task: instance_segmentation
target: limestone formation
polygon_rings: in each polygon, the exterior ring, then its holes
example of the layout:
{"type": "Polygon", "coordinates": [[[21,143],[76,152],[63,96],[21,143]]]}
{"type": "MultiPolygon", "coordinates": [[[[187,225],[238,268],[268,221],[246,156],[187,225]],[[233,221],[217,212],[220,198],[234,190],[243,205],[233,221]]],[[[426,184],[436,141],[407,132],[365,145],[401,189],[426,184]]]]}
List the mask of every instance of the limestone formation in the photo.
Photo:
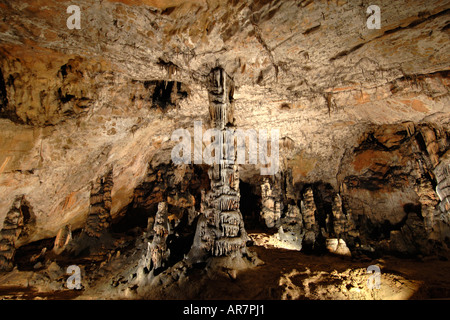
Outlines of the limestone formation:
{"type": "Polygon", "coordinates": [[[228,125],[233,125],[234,121],[234,106],[233,101],[234,87],[234,83],[230,76],[220,67],[216,67],[209,74],[208,82],[209,110],[210,118],[212,127],[222,130],[228,125]]]}
{"type": "Polygon", "coordinates": [[[283,218],[281,218],[280,225],[278,231],[276,235],[279,241],[283,242],[285,248],[297,250],[302,250],[302,244],[305,233],[303,226],[302,217],[300,210],[296,205],[289,204],[286,212],[283,218]]]}
{"type": "Polygon", "coordinates": [[[139,263],[137,273],[138,273],[137,278],[140,281],[151,278],[161,272],[161,268],[163,268],[169,257],[170,251],[167,246],[167,238],[170,232],[170,226],[168,220],[168,207],[166,202],[160,202],[158,205],[158,210],[155,217],[153,228],[153,240],[147,239],[147,245],[144,256],[142,258],[139,263]]]}
{"type": "Polygon", "coordinates": [[[262,206],[261,215],[267,227],[271,228],[274,227],[279,226],[282,210],[282,198],[281,191],[278,184],[271,184],[271,178],[264,177],[261,187],[261,200],[262,206]]]}
{"type": "Polygon", "coordinates": [[[307,187],[303,194],[303,199],[301,202],[301,211],[303,219],[303,227],[305,232],[304,239],[304,244],[310,248],[313,248],[317,237],[319,236],[320,229],[318,224],[316,220],[316,214],[317,210],[316,205],[314,199],[314,195],[312,187],[307,187]]]}
{"type": "MultiPolygon", "coordinates": [[[[415,145],[413,143],[413,149],[415,153],[415,170],[418,176],[417,183],[415,190],[419,198],[421,216],[423,219],[423,226],[425,229],[425,238],[440,241],[443,235],[447,234],[450,230],[450,226],[449,211],[450,207],[449,202],[449,178],[449,157],[447,137],[440,129],[433,126],[421,126],[416,135],[415,145]]],[[[420,232],[420,230],[413,230],[413,232],[420,232]]]]}
{"type": "MultiPolygon", "coordinates": [[[[225,138],[220,145],[218,159],[208,170],[211,186],[211,190],[206,193],[202,191],[201,215],[198,221],[193,245],[189,254],[189,260],[196,261],[207,255],[215,257],[241,257],[244,252],[248,238],[241,213],[239,209],[240,205],[239,177],[238,168],[236,164],[236,148],[232,148],[233,152],[222,152],[229,149],[229,142],[225,138]]],[[[223,133],[233,124],[233,110],[231,104],[233,84],[231,79],[222,68],[214,68],[210,74],[209,90],[210,100],[210,111],[211,123],[223,133]]]]}
{"type": "Polygon", "coordinates": [[[329,222],[332,226],[332,232],[329,232],[336,237],[346,239],[355,238],[359,236],[359,233],[355,225],[355,223],[351,214],[351,209],[345,212],[343,211],[345,210],[343,201],[339,193],[337,193],[334,198],[332,204],[332,210],[331,215],[327,216],[327,225],[329,222]],[[332,220],[331,222],[328,220],[332,220]]]}
{"type": "Polygon", "coordinates": [[[26,201],[24,196],[18,196],[14,201],[11,207],[8,212],[6,217],[3,223],[3,227],[0,232],[0,271],[9,271],[13,269],[14,265],[14,258],[16,251],[16,243],[22,232],[25,226],[24,215],[24,210],[26,210],[26,201]]]}
{"type": "Polygon", "coordinates": [[[342,239],[332,238],[330,238],[326,240],[326,247],[328,251],[329,252],[333,254],[347,256],[351,256],[351,253],[344,240],[342,239]]]}
{"type": "MultiPolygon", "coordinates": [[[[3,0],[0,4],[0,206],[0,269],[13,271],[0,274],[0,292],[11,291],[14,276],[22,296],[34,297],[50,287],[65,288],[63,266],[80,264],[83,271],[83,290],[99,290],[84,296],[93,299],[102,290],[127,299],[139,294],[134,282],[138,260],[144,255],[143,275],[161,272],[153,279],[162,293],[170,283],[181,288],[214,264],[237,257],[247,257],[252,250],[244,225],[261,239],[273,239],[275,244],[304,252],[288,252],[306,258],[303,253],[350,252],[353,260],[376,259],[385,254],[413,257],[438,263],[448,261],[450,232],[450,80],[449,1],[314,1],[238,0],[220,1],[155,0],[59,1],[53,0],[25,1],[3,0]],[[256,161],[236,164],[236,141],[227,141],[227,133],[272,131],[279,130],[279,172],[272,176],[260,176],[265,160],[260,147],[251,150],[248,134],[244,144],[246,160],[257,154],[256,161]],[[67,24],[69,4],[81,7],[81,29],[69,29],[67,24]],[[368,27],[368,5],[377,5],[382,10],[379,30],[368,27]],[[178,143],[186,147],[187,162],[175,165],[171,155],[178,143]],[[166,203],[169,235],[155,227],[167,224],[164,207],[156,214],[159,203],[166,203]],[[219,132],[214,141],[201,137],[209,128],[219,132]],[[61,266],[54,277],[50,267],[54,262],[61,266]],[[175,133],[184,132],[176,142],[175,133]]],[[[311,275],[288,278],[306,290],[311,275]]],[[[278,295],[280,287],[273,290],[254,290],[270,300],[278,295]]],[[[239,272],[226,271],[225,278],[240,286],[239,272]]],[[[422,287],[409,298],[440,291],[433,288],[422,287]]],[[[361,288],[352,287],[350,279],[341,289],[358,295],[361,288]]],[[[198,295],[207,298],[215,287],[198,295]]],[[[81,292],[63,293],[73,298],[81,292]]],[[[278,270],[266,274],[280,276],[278,270]]],[[[39,298],[55,297],[47,293],[39,298]]]]}
{"type": "Polygon", "coordinates": [[[111,216],[110,212],[111,208],[111,192],[113,185],[113,172],[111,168],[105,175],[98,178],[93,184],[90,197],[90,202],[89,213],[86,224],[85,229],[86,234],[92,237],[99,237],[102,233],[108,229],[111,223],[111,216]]]}
{"type": "Polygon", "coordinates": [[[436,180],[437,185],[436,186],[436,192],[440,200],[439,207],[440,212],[445,216],[448,216],[450,212],[450,153],[448,150],[445,155],[441,158],[439,162],[434,169],[436,180]]]}
{"type": "Polygon", "coordinates": [[[297,199],[296,191],[294,185],[293,186],[293,181],[292,168],[288,168],[282,171],[284,173],[285,177],[285,196],[287,201],[296,201],[297,199]]]}
{"type": "Polygon", "coordinates": [[[64,250],[72,239],[72,234],[71,227],[70,223],[59,230],[56,236],[54,243],[53,252],[57,253],[58,254],[64,251],[64,250]]]}

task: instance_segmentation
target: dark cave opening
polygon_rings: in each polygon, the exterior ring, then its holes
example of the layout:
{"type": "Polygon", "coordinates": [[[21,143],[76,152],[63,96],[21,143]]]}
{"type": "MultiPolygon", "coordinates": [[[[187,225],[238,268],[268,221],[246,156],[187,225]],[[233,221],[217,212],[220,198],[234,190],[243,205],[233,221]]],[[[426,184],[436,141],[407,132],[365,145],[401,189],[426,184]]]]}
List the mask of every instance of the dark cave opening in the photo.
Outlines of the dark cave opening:
{"type": "Polygon", "coordinates": [[[426,155],[428,155],[427,145],[424,139],[424,138],[421,133],[419,133],[415,136],[417,144],[419,147],[420,151],[424,153],[426,155]]]}
{"type": "Polygon", "coordinates": [[[398,230],[399,228],[395,225],[394,225],[387,220],[385,220],[381,223],[377,223],[369,222],[368,220],[368,226],[370,230],[370,231],[369,235],[371,239],[378,241],[386,239],[389,239],[391,230],[398,230]]]}
{"type": "MultiPolygon", "coordinates": [[[[193,242],[197,221],[197,217],[190,225],[188,222],[188,209],[170,205],[168,205],[168,211],[169,215],[168,220],[170,231],[166,241],[170,254],[165,266],[154,270],[155,275],[178,262],[182,260],[189,251],[193,242]]],[[[125,215],[120,218],[113,221],[110,231],[117,235],[124,234],[129,236],[138,237],[142,235],[147,229],[147,241],[152,241],[153,237],[152,221],[148,218],[154,218],[158,209],[158,203],[153,203],[144,207],[142,206],[130,204],[125,215]]]]}
{"type": "Polygon", "coordinates": [[[24,225],[25,225],[32,221],[32,216],[31,211],[29,207],[29,206],[24,203],[23,203],[20,208],[21,213],[22,213],[24,225]]]}
{"type": "Polygon", "coordinates": [[[119,218],[114,220],[111,226],[111,231],[115,233],[135,233],[136,228],[144,230],[147,228],[148,223],[148,219],[156,214],[157,210],[157,203],[153,203],[145,207],[132,205],[131,203],[128,207],[125,214],[119,218]]]}
{"type": "Polygon", "coordinates": [[[243,216],[245,226],[246,230],[263,229],[264,225],[260,218],[261,204],[261,196],[258,192],[258,186],[247,183],[240,180],[239,188],[240,190],[240,210],[243,216]]]}
{"type": "Polygon", "coordinates": [[[57,95],[58,93],[58,98],[63,104],[67,103],[75,98],[75,96],[70,94],[63,95],[62,93],[62,89],[60,88],[58,88],[57,95]]]}
{"type": "Polygon", "coordinates": [[[359,223],[360,229],[362,233],[366,234],[368,239],[372,241],[376,241],[389,240],[390,238],[391,231],[397,230],[401,230],[402,226],[404,226],[408,217],[408,213],[406,213],[402,220],[397,223],[393,223],[386,219],[381,222],[372,221],[368,218],[363,216],[359,216],[359,223]]]}
{"type": "Polygon", "coordinates": [[[333,217],[332,211],[332,207],[333,197],[336,193],[331,185],[326,183],[316,183],[310,186],[313,190],[314,201],[316,205],[317,212],[316,213],[316,220],[320,228],[324,228],[327,229],[327,217],[333,217]]]}
{"type": "Polygon", "coordinates": [[[70,66],[67,64],[65,64],[61,66],[59,71],[58,72],[62,77],[62,79],[65,79],[67,77],[68,73],[68,67],[70,70],[70,66]]]}
{"type": "Polygon", "coordinates": [[[188,90],[183,83],[177,81],[155,80],[150,80],[148,81],[144,81],[144,85],[146,89],[152,88],[153,92],[151,95],[150,100],[152,103],[152,107],[162,109],[160,110],[164,111],[169,107],[176,106],[177,100],[186,98],[188,95],[188,90]]]}
{"type": "Polygon", "coordinates": [[[7,108],[8,102],[6,87],[2,71],[0,68],[0,114],[7,108]]]}
{"type": "Polygon", "coordinates": [[[171,221],[169,221],[172,231],[167,238],[167,245],[170,251],[170,254],[167,263],[167,268],[182,260],[191,248],[193,243],[196,229],[198,217],[193,220],[191,224],[189,224],[188,220],[188,214],[187,209],[183,208],[177,208],[183,211],[177,214],[169,205],[169,212],[174,213],[180,217],[176,224],[171,221]]]}
{"type": "Polygon", "coordinates": [[[423,220],[422,211],[421,205],[419,204],[409,203],[405,203],[403,207],[405,214],[414,213],[422,220],[423,220]]]}
{"type": "Polygon", "coordinates": [[[55,238],[53,237],[32,242],[18,248],[15,253],[14,260],[17,266],[18,270],[23,271],[33,271],[39,268],[35,267],[39,262],[44,262],[44,255],[39,255],[45,247],[47,252],[53,248],[55,238]]]}
{"type": "Polygon", "coordinates": [[[165,110],[168,106],[172,106],[173,104],[171,97],[173,88],[174,86],[174,82],[172,81],[158,81],[157,80],[155,89],[152,96],[152,101],[153,105],[159,107],[163,110],[165,110]]]}
{"type": "Polygon", "coordinates": [[[17,226],[22,229],[18,238],[24,238],[28,236],[33,230],[35,226],[36,220],[35,216],[33,212],[32,208],[27,200],[23,197],[22,200],[20,208],[20,212],[22,216],[23,222],[22,221],[22,226],[17,226]]]}
{"type": "Polygon", "coordinates": [[[201,190],[204,189],[207,193],[210,189],[210,181],[208,175],[208,171],[209,167],[204,164],[200,165],[193,165],[193,176],[194,178],[189,181],[188,191],[194,196],[195,200],[195,210],[199,212],[200,211],[201,197],[201,190]]]}

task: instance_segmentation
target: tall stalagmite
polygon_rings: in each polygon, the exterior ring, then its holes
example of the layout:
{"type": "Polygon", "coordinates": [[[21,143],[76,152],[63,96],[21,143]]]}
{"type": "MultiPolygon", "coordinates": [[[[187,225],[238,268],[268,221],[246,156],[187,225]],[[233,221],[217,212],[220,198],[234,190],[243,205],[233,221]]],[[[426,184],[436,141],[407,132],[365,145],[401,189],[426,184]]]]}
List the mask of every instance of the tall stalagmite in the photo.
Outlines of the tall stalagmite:
{"type": "Polygon", "coordinates": [[[236,147],[234,143],[234,139],[230,139],[234,133],[233,104],[233,95],[234,85],[232,80],[222,68],[214,68],[211,72],[209,78],[209,107],[212,126],[220,132],[215,138],[216,147],[214,156],[215,160],[208,172],[211,183],[211,190],[206,193],[202,193],[201,215],[199,219],[194,242],[188,257],[194,262],[202,261],[205,257],[210,256],[221,257],[219,256],[238,257],[243,255],[246,249],[247,234],[245,230],[242,216],[240,209],[239,172],[236,163],[236,147]]]}
{"type": "Polygon", "coordinates": [[[0,271],[11,271],[14,267],[14,258],[16,251],[16,243],[18,239],[24,231],[26,222],[29,218],[29,205],[24,196],[17,196],[8,212],[6,217],[3,223],[3,227],[0,232],[0,271]]]}
{"type": "Polygon", "coordinates": [[[113,171],[111,167],[106,174],[96,179],[95,183],[93,183],[90,198],[90,202],[89,213],[85,228],[85,233],[92,237],[100,237],[103,232],[109,228],[111,221],[111,217],[110,213],[112,200],[111,199],[111,192],[113,185],[113,171]]]}
{"type": "Polygon", "coordinates": [[[147,246],[146,252],[140,260],[137,271],[137,278],[138,282],[145,281],[145,279],[151,278],[156,275],[161,271],[170,255],[170,251],[167,246],[167,238],[170,232],[170,230],[168,219],[168,206],[166,202],[160,202],[158,205],[158,210],[156,214],[153,229],[154,236],[152,241],[146,240],[147,246]]]}

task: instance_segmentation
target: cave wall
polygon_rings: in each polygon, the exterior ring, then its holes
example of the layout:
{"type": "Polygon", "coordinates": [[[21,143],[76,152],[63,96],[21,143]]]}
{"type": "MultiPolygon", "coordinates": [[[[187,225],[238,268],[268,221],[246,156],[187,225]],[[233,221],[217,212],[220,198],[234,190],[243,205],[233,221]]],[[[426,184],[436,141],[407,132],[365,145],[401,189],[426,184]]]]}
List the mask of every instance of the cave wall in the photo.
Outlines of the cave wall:
{"type": "MultiPolygon", "coordinates": [[[[440,1],[378,1],[382,11],[381,29],[366,29],[366,2],[340,1],[246,1],[214,2],[105,1],[100,4],[80,0],[82,30],[68,30],[66,24],[68,1],[47,1],[44,9],[40,1],[29,0],[20,2],[6,1],[1,3],[0,51],[0,226],[18,196],[25,195],[37,221],[26,235],[16,241],[17,246],[56,235],[68,223],[75,229],[84,227],[89,216],[92,184],[113,167],[110,218],[120,220],[132,206],[146,208],[162,200],[175,207],[199,206],[200,186],[208,187],[204,172],[192,165],[180,168],[171,165],[170,152],[175,144],[170,137],[174,129],[185,128],[193,135],[193,120],[201,120],[205,131],[209,122],[207,80],[210,70],[219,64],[233,77],[235,126],[243,129],[280,128],[280,164],[283,172],[291,172],[293,189],[288,191],[299,205],[305,186],[313,186],[315,196],[327,198],[316,202],[321,213],[332,207],[332,194],[340,193],[345,207],[363,224],[390,225],[376,234],[381,240],[389,238],[391,230],[400,232],[411,213],[419,213],[432,239],[443,239],[447,234],[448,211],[449,77],[448,7],[440,1]]],[[[257,189],[262,185],[258,166],[244,165],[239,169],[241,181],[257,189]]]]}

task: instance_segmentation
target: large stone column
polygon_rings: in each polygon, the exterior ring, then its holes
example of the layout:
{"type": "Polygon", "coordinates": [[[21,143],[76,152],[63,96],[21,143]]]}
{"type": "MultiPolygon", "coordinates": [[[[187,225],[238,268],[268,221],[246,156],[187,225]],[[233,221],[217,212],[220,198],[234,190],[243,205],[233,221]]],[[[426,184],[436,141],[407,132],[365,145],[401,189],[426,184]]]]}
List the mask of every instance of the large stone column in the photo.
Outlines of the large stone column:
{"type": "Polygon", "coordinates": [[[244,227],[243,219],[240,209],[239,174],[236,163],[236,148],[234,139],[229,139],[234,132],[232,96],[234,88],[232,79],[220,68],[216,68],[211,71],[209,79],[209,108],[212,127],[220,131],[219,140],[219,148],[214,149],[219,152],[215,161],[208,171],[212,189],[206,193],[202,193],[201,215],[199,219],[193,245],[188,257],[194,262],[203,261],[207,256],[222,257],[231,257],[242,256],[245,250],[248,237],[244,227]]]}

